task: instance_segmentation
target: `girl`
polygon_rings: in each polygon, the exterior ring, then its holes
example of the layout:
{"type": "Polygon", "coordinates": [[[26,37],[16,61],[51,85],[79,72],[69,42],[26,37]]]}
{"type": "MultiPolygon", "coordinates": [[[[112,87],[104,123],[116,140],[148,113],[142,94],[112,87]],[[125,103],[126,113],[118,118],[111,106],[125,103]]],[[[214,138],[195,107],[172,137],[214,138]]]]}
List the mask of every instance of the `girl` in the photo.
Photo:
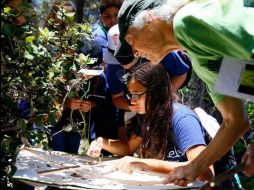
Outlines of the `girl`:
{"type": "MultiPolygon", "coordinates": [[[[150,170],[163,173],[168,173],[178,166],[185,165],[190,161],[197,157],[206,147],[202,127],[197,115],[190,109],[178,103],[173,103],[170,80],[166,71],[161,64],[153,65],[149,62],[138,66],[132,71],[127,79],[129,93],[127,96],[138,115],[138,122],[140,127],[135,126],[131,133],[131,136],[127,143],[116,140],[112,140],[103,138],[99,138],[95,141],[93,141],[88,151],[88,155],[94,156],[98,156],[102,148],[114,154],[122,156],[133,154],[140,146],[140,155],[142,159],[127,157],[123,158],[116,167],[129,173],[135,168],[150,170]]],[[[211,167],[198,178],[202,180],[208,180],[212,179],[214,174],[213,167],[211,167]]],[[[185,181],[182,185],[186,185],[185,181]]]]}

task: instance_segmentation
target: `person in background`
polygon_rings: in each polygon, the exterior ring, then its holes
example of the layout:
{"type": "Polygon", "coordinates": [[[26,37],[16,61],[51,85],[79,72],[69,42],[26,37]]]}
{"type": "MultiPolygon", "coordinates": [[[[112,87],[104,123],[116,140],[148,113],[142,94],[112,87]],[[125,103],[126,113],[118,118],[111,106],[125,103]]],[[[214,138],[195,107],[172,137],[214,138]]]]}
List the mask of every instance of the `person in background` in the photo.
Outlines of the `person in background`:
{"type": "MultiPolygon", "coordinates": [[[[121,6],[123,1],[121,0],[101,0],[100,2],[99,9],[101,20],[101,26],[97,27],[97,29],[92,33],[96,41],[97,41],[101,44],[103,52],[103,62],[105,62],[105,58],[108,47],[108,41],[107,34],[109,29],[116,24],[117,24],[117,18],[118,12],[121,6]]],[[[116,108],[115,107],[116,112],[115,112],[117,120],[117,124],[119,129],[119,138],[124,138],[124,130],[123,125],[124,121],[124,111],[120,109],[116,108]]],[[[108,74],[108,70],[106,66],[105,68],[105,73],[107,77],[108,74]]],[[[112,58],[111,62],[114,61],[112,58]]]]}
{"type": "MultiPolygon", "coordinates": [[[[185,166],[179,167],[170,173],[168,179],[168,183],[174,183],[178,185],[186,185],[188,181],[193,181],[217,160],[221,158],[249,128],[250,124],[241,99],[245,99],[247,97],[239,96],[232,92],[223,95],[223,91],[219,92],[214,90],[216,80],[218,79],[218,72],[223,64],[230,63],[227,68],[231,69],[230,65],[235,66],[246,61],[253,66],[254,38],[254,31],[252,25],[254,19],[253,10],[254,4],[250,1],[214,1],[210,0],[200,1],[159,1],[151,0],[147,1],[143,0],[126,0],[120,9],[118,18],[119,22],[120,36],[115,56],[123,56],[132,55],[144,57],[156,64],[161,60],[170,52],[183,46],[192,60],[194,70],[198,75],[206,84],[210,95],[215,105],[221,113],[223,118],[223,122],[219,131],[215,137],[203,152],[195,159],[185,166]]],[[[250,145],[242,161],[245,165],[245,174],[249,176],[253,175],[253,165],[254,161],[253,156],[253,145],[250,145]]]]}
{"type": "Polygon", "coordinates": [[[101,0],[100,2],[99,9],[101,20],[101,26],[97,27],[97,28],[93,33],[94,38],[101,44],[103,50],[103,54],[104,54],[107,48],[107,44],[108,42],[107,37],[107,33],[110,28],[116,24],[117,24],[117,20],[118,12],[121,6],[123,1],[121,0],[101,0]]]}
{"type": "MultiPolygon", "coordinates": [[[[102,136],[106,138],[117,138],[117,131],[115,114],[115,110],[112,103],[110,95],[109,95],[104,73],[100,75],[96,76],[83,76],[87,80],[87,84],[80,89],[78,93],[78,97],[74,98],[67,98],[64,104],[64,108],[61,119],[59,120],[54,128],[52,128],[51,134],[53,135],[49,142],[50,147],[55,150],[68,152],[77,154],[79,149],[81,137],[80,133],[76,130],[83,130],[84,124],[85,122],[87,127],[85,133],[89,133],[88,136],[90,141],[96,138],[96,136],[102,136]],[[89,132],[88,127],[92,127],[89,132]],[[59,131],[63,131],[59,133],[59,131]]],[[[84,45],[79,49],[78,53],[82,53],[89,56],[91,58],[96,60],[95,64],[88,65],[88,69],[93,69],[99,67],[100,64],[102,64],[102,49],[100,45],[97,41],[85,41],[84,45]]]]}
{"type": "MultiPolygon", "coordinates": [[[[127,142],[103,138],[100,137],[91,143],[87,154],[94,157],[99,156],[101,149],[104,149],[114,154],[122,156],[131,155],[140,148],[139,154],[142,159],[127,157],[123,159],[117,164],[117,168],[127,172],[130,172],[136,168],[164,173],[172,171],[176,166],[185,165],[199,155],[206,148],[206,136],[199,118],[194,111],[181,104],[174,102],[172,95],[171,82],[165,69],[160,64],[154,65],[148,62],[138,66],[130,72],[127,79],[128,93],[127,95],[133,107],[137,113],[137,118],[134,118],[133,123],[127,125],[130,136],[127,142]]],[[[213,178],[213,168],[212,166],[199,178],[203,180],[208,180],[213,178]]],[[[220,186],[221,189],[234,189],[230,181],[220,186]]],[[[225,165],[232,166],[228,157],[225,157],[226,160],[225,165]]],[[[226,170],[226,166],[222,166],[225,168],[222,172],[226,170]]]]}

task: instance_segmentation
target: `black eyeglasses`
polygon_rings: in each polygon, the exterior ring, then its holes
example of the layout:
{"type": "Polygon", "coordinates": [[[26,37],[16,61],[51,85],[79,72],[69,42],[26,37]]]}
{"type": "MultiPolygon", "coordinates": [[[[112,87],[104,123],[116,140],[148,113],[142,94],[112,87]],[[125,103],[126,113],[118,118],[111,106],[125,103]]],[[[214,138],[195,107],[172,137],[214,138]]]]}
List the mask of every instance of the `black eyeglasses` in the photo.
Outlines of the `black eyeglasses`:
{"type": "Polygon", "coordinates": [[[145,94],[146,94],[146,91],[143,92],[139,94],[132,94],[129,92],[126,93],[126,96],[129,101],[134,100],[132,101],[136,101],[140,100],[140,97],[145,94]]]}

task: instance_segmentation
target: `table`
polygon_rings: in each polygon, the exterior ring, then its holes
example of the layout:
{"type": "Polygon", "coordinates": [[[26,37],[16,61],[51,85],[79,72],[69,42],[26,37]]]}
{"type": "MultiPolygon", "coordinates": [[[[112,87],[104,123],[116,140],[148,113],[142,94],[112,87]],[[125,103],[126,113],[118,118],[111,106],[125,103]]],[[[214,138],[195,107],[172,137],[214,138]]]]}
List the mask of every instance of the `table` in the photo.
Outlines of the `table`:
{"type": "Polygon", "coordinates": [[[16,163],[17,170],[13,177],[15,179],[36,187],[45,186],[53,186],[68,189],[109,189],[113,190],[128,189],[145,189],[149,190],[156,189],[197,189],[203,185],[203,182],[196,181],[188,185],[188,187],[182,187],[171,184],[164,184],[161,182],[165,179],[166,175],[148,171],[136,171],[131,174],[124,173],[120,171],[116,171],[113,166],[118,158],[104,158],[104,161],[98,161],[98,159],[94,159],[86,156],[73,155],[62,152],[56,151],[49,152],[34,148],[24,148],[19,151],[16,163]]]}

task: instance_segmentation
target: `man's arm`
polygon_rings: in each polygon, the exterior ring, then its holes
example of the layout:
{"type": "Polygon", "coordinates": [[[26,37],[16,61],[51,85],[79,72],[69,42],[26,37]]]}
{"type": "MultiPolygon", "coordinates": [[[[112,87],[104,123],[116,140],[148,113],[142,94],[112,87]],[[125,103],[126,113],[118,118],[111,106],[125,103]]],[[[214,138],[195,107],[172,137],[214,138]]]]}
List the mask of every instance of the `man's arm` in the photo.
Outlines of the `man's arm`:
{"type": "Polygon", "coordinates": [[[250,126],[245,110],[243,102],[241,100],[230,97],[226,97],[216,105],[223,117],[223,122],[218,132],[213,140],[209,144],[205,150],[195,159],[189,164],[186,166],[177,168],[169,174],[169,177],[167,182],[172,183],[178,184],[178,181],[187,180],[191,181],[195,180],[198,176],[206,171],[209,166],[213,164],[216,160],[220,159],[234,144],[249,128],[250,126]]]}
{"type": "Polygon", "coordinates": [[[245,110],[244,105],[242,101],[238,99],[230,97],[226,97],[220,102],[216,106],[221,113],[223,117],[223,122],[217,134],[200,156],[199,156],[190,164],[194,167],[193,169],[196,174],[195,170],[202,172],[209,166],[222,157],[235,143],[249,128],[250,126],[245,110]]]}
{"type": "Polygon", "coordinates": [[[114,106],[118,107],[117,108],[129,111],[130,110],[129,105],[130,107],[129,102],[125,96],[124,97],[124,92],[122,92],[114,95],[112,95],[112,98],[114,106]]]}

